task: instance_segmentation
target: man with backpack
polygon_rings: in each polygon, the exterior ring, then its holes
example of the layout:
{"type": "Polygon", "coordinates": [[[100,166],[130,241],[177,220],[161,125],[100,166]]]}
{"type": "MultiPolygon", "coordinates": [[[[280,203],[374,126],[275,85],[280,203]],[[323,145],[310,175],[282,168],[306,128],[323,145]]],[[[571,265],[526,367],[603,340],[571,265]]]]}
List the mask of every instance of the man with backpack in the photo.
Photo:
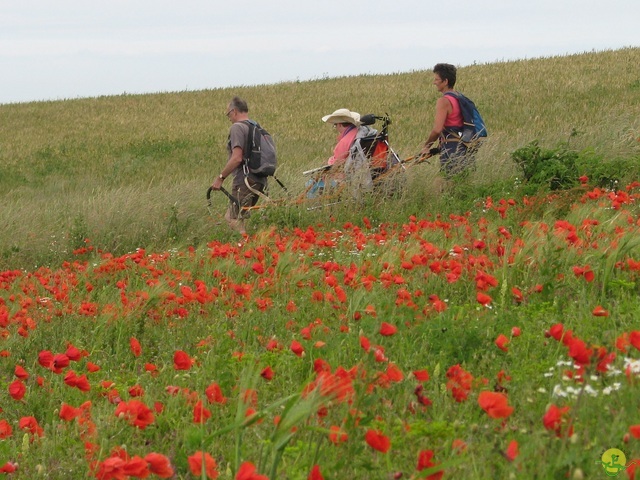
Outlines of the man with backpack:
{"type": "Polygon", "coordinates": [[[227,162],[211,186],[212,190],[221,190],[224,180],[233,173],[232,191],[230,195],[230,202],[225,217],[230,227],[245,236],[246,232],[244,219],[249,216],[249,208],[255,205],[267,187],[267,176],[261,173],[255,173],[254,169],[250,168],[251,150],[251,138],[259,127],[257,123],[249,119],[247,102],[236,96],[231,101],[228,105],[225,114],[232,123],[230,130],[227,144],[228,158],[227,162]]]}
{"type": "Polygon", "coordinates": [[[433,128],[420,154],[423,155],[434,154],[433,145],[438,139],[438,148],[440,156],[441,171],[447,179],[463,171],[474,164],[476,152],[480,144],[480,139],[487,136],[485,124],[472,101],[453,89],[456,83],[457,69],[453,64],[439,63],[433,68],[434,78],[433,83],[442,95],[436,102],[436,112],[433,128]]]}

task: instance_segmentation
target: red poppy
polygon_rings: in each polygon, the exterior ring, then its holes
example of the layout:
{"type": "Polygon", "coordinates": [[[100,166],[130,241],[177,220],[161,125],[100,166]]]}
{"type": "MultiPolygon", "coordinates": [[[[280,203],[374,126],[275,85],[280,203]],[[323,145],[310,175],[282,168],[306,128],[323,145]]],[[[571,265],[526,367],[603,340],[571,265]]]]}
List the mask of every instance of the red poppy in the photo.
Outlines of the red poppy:
{"type": "Polygon", "coordinates": [[[454,398],[458,402],[462,402],[466,400],[472,387],[473,376],[458,364],[449,368],[446,374],[447,380],[446,389],[450,390],[454,398]]]}
{"type": "Polygon", "coordinates": [[[14,370],[14,374],[18,379],[25,380],[29,378],[29,375],[27,371],[20,365],[16,365],[14,370]]]}
{"type": "Polygon", "coordinates": [[[155,419],[153,411],[146,406],[143,402],[134,399],[127,402],[120,402],[117,407],[115,413],[116,416],[126,419],[128,423],[140,429],[144,429],[149,425],[153,423],[155,419]]]}
{"type": "Polygon", "coordinates": [[[53,363],[53,356],[52,352],[47,350],[44,350],[39,353],[38,358],[38,363],[45,368],[50,368],[53,363]]]}
{"type": "Polygon", "coordinates": [[[26,392],[26,385],[19,379],[14,381],[9,385],[8,390],[11,397],[15,400],[21,400],[24,396],[26,392]]]}
{"type": "Polygon", "coordinates": [[[225,396],[224,396],[220,387],[217,383],[214,382],[209,385],[205,391],[205,395],[206,395],[209,402],[212,403],[225,404],[227,400],[225,396]]]}
{"type": "Polygon", "coordinates": [[[397,327],[393,325],[386,322],[382,322],[379,333],[384,336],[390,336],[394,335],[397,331],[397,327]]]}
{"type": "Polygon", "coordinates": [[[292,340],[290,347],[291,351],[297,356],[302,357],[304,353],[304,349],[302,345],[297,341],[296,340],[292,340]]]}
{"type": "Polygon", "coordinates": [[[127,476],[124,471],[125,464],[126,464],[125,460],[119,457],[109,457],[98,464],[98,468],[95,477],[101,480],[125,480],[127,476]]]}
{"type": "Polygon", "coordinates": [[[254,262],[252,266],[252,269],[256,274],[261,275],[263,274],[265,270],[264,265],[258,262],[254,262]]]}
{"type": "Polygon", "coordinates": [[[220,473],[217,470],[217,464],[214,458],[209,454],[201,451],[197,451],[192,455],[188,457],[188,463],[192,474],[199,478],[204,474],[210,479],[216,479],[220,473]]]}
{"type": "Polygon", "coordinates": [[[331,372],[331,367],[329,363],[325,360],[321,358],[317,358],[314,362],[314,372],[317,373],[324,371],[327,372],[331,372]]]}
{"type": "Polygon", "coordinates": [[[130,387],[128,391],[129,395],[132,397],[140,397],[144,396],[144,389],[139,385],[135,385],[131,387],[130,387]]]}
{"type": "Polygon", "coordinates": [[[70,361],[69,357],[65,354],[58,353],[54,355],[51,367],[50,367],[53,372],[57,374],[61,373],[64,369],[69,366],[70,361]]]}
{"type": "Polygon", "coordinates": [[[269,480],[267,476],[256,473],[256,468],[254,464],[248,461],[241,464],[236,475],[235,480],[269,480]]]}
{"type": "Polygon", "coordinates": [[[139,341],[134,337],[131,337],[129,342],[130,344],[130,349],[133,354],[135,357],[139,357],[141,355],[142,351],[141,345],[139,341]]]}
{"type": "Polygon", "coordinates": [[[453,450],[459,453],[465,452],[467,448],[467,444],[461,439],[454,439],[451,446],[453,450]]]}
{"type": "Polygon", "coordinates": [[[608,311],[603,308],[602,306],[598,305],[593,309],[592,314],[593,316],[602,317],[608,317],[609,315],[608,311]]]}
{"type": "Polygon", "coordinates": [[[292,300],[291,300],[287,303],[286,307],[286,311],[292,313],[296,311],[297,311],[297,307],[294,301],[292,300]]]}
{"type": "Polygon", "coordinates": [[[573,358],[579,365],[586,365],[590,364],[590,360],[593,353],[593,349],[588,349],[584,341],[577,338],[571,338],[569,345],[569,356],[573,358]]]}
{"type": "Polygon", "coordinates": [[[509,339],[503,334],[499,334],[495,341],[495,345],[500,349],[503,351],[507,352],[508,351],[507,344],[509,343],[509,339]]]}
{"type": "Polygon", "coordinates": [[[37,420],[32,416],[26,416],[19,419],[19,428],[28,432],[32,434],[32,436],[36,436],[36,435],[40,437],[44,436],[44,430],[40,426],[37,420]]]}
{"type": "Polygon", "coordinates": [[[94,373],[101,370],[101,367],[98,365],[90,361],[88,361],[86,365],[88,373],[94,373]]]}
{"type": "Polygon", "coordinates": [[[367,352],[370,350],[371,346],[370,342],[368,338],[364,336],[360,336],[359,341],[360,339],[360,344],[361,348],[367,352]]]}
{"type": "Polygon", "coordinates": [[[261,374],[260,374],[262,378],[269,381],[273,379],[274,373],[271,367],[269,365],[262,370],[261,374]]]}
{"type": "Polygon", "coordinates": [[[519,446],[517,441],[516,440],[512,440],[509,444],[505,452],[505,456],[509,461],[513,461],[516,459],[519,454],[519,446]]]}
{"type": "MultiPolygon", "coordinates": [[[[560,437],[564,434],[562,426],[567,423],[566,417],[570,408],[569,406],[562,407],[558,407],[552,403],[543,417],[543,424],[546,429],[555,432],[556,436],[560,437]]],[[[572,435],[572,426],[567,433],[568,435],[572,435]]]]}
{"type": "Polygon", "coordinates": [[[412,372],[417,381],[423,382],[428,381],[430,377],[428,372],[425,368],[425,370],[420,370],[414,371],[412,372]]]}
{"type": "Polygon", "coordinates": [[[511,333],[512,337],[519,337],[521,334],[521,329],[518,327],[514,326],[513,328],[512,326],[511,333]]]}
{"type": "Polygon", "coordinates": [[[586,281],[590,283],[591,282],[595,279],[595,275],[590,266],[589,265],[585,265],[584,267],[575,266],[573,267],[573,271],[575,276],[578,277],[583,276],[586,281]]]}
{"type": "Polygon", "coordinates": [[[148,463],[150,472],[157,476],[161,478],[171,478],[174,474],[173,468],[171,466],[169,459],[164,455],[156,453],[149,453],[143,459],[148,463]]]}
{"type": "Polygon", "coordinates": [[[629,431],[634,438],[639,439],[640,439],[640,424],[636,425],[633,425],[629,427],[629,431]]]}
{"type": "Polygon", "coordinates": [[[65,351],[65,355],[72,361],[78,361],[84,356],[88,355],[89,354],[85,351],[80,351],[78,348],[71,344],[68,344],[67,350],[65,351]]]}
{"type": "Polygon", "coordinates": [[[492,299],[489,295],[486,294],[481,291],[478,291],[476,295],[477,302],[484,306],[488,306],[491,303],[492,299]]]}
{"type": "Polygon", "coordinates": [[[211,411],[204,407],[202,401],[199,400],[196,404],[193,409],[193,422],[199,424],[206,422],[211,416],[211,411]]]}
{"type": "Polygon", "coordinates": [[[308,480],[324,480],[324,478],[321,473],[320,470],[319,465],[315,464],[312,468],[308,476],[308,480]]]}
{"type": "Polygon", "coordinates": [[[434,310],[439,313],[446,311],[447,307],[447,306],[446,302],[440,299],[437,295],[433,294],[429,296],[429,301],[434,310]]]}
{"type": "Polygon", "coordinates": [[[388,379],[393,382],[399,382],[403,380],[404,379],[404,375],[403,373],[397,365],[390,363],[387,368],[386,373],[388,379]]]}
{"type": "Polygon", "coordinates": [[[265,347],[268,351],[275,351],[280,350],[284,347],[275,339],[270,339],[267,343],[265,347]]]}
{"type": "MultiPolygon", "coordinates": [[[[418,461],[416,469],[420,471],[434,467],[439,465],[432,461],[434,453],[432,450],[423,450],[419,452],[418,461]]],[[[443,471],[438,471],[428,476],[426,480],[440,480],[445,472],[443,471]]]]}
{"type": "Polygon", "coordinates": [[[640,331],[631,331],[628,338],[630,344],[636,348],[636,349],[640,350],[640,331]]]}
{"type": "Polygon", "coordinates": [[[123,473],[128,476],[139,478],[144,478],[148,477],[150,473],[148,463],[142,458],[138,456],[134,456],[129,459],[125,461],[123,468],[123,473]]]}
{"type": "Polygon", "coordinates": [[[12,436],[13,430],[11,425],[8,421],[4,419],[0,419],[0,440],[2,440],[8,438],[12,436]]]}
{"type": "Polygon", "coordinates": [[[174,352],[174,370],[190,370],[193,363],[193,359],[185,352],[180,350],[174,352]]]}
{"type": "Polygon", "coordinates": [[[514,407],[508,405],[508,398],[503,394],[498,392],[484,391],[479,394],[478,403],[483,410],[492,418],[507,418],[512,414],[514,407]]]}
{"type": "Polygon", "coordinates": [[[511,291],[515,301],[518,303],[520,303],[524,301],[524,297],[521,291],[521,290],[516,287],[512,287],[511,291]]]}
{"type": "Polygon", "coordinates": [[[373,317],[377,317],[377,313],[375,307],[372,305],[367,305],[364,310],[365,313],[373,317]]]}
{"type": "Polygon", "coordinates": [[[66,421],[70,421],[79,416],[81,412],[80,409],[71,406],[65,403],[63,403],[60,409],[59,418],[66,421]]]}
{"type": "Polygon", "coordinates": [[[563,338],[564,328],[563,324],[559,323],[555,324],[548,330],[547,335],[552,337],[558,341],[559,341],[563,338]]]}
{"type": "Polygon", "coordinates": [[[381,431],[372,429],[368,429],[365,435],[365,439],[368,445],[372,448],[382,453],[387,453],[391,447],[391,443],[388,437],[384,435],[381,431]]]}
{"type": "Polygon", "coordinates": [[[17,464],[12,463],[7,461],[4,465],[0,466],[0,473],[12,473],[16,471],[17,469],[17,464]]]}
{"type": "Polygon", "coordinates": [[[332,425],[330,428],[329,438],[330,442],[336,445],[347,441],[348,436],[339,426],[332,425]]]}
{"type": "Polygon", "coordinates": [[[78,376],[76,374],[73,370],[69,370],[65,376],[64,381],[68,386],[77,388],[80,390],[85,392],[90,391],[90,385],[87,378],[85,374],[78,376]]]}

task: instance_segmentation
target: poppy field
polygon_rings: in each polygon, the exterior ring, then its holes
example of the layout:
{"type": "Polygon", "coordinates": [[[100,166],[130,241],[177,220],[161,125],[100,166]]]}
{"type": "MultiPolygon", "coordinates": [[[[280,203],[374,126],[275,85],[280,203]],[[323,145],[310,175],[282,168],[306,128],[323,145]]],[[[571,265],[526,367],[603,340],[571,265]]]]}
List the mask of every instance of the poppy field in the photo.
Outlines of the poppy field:
{"type": "Polygon", "coordinates": [[[538,198],[484,198],[464,213],[411,215],[404,222],[388,223],[365,217],[356,222],[341,222],[332,217],[312,227],[264,230],[242,240],[160,252],[139,250],[120,256],[94,248],[90,239],[59,267],[0,271],[0,365],[0,472],[11,478],[98,479],[174,478],[179,479],[276,479],[605,478],[609,472],[600,460],[605,450],[616,447],[626,453],[626,467],[619,475],[634,478],[640,453],[640,237],[639,182],[611,191],[593,188],[585,177],[579,189],[538,198]]]}

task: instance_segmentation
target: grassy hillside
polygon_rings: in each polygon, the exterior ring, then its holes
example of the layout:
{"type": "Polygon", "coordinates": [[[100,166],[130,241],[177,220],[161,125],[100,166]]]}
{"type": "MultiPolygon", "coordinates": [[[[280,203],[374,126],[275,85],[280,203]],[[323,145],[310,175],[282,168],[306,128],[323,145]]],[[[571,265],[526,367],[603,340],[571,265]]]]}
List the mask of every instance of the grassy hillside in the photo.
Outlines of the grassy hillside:
{"type": "MultiPolygon", "coordinates": [[[[128,252],[139,246],[164,248],[174,244],[199,244],[212,239],[232,238],[224,225],[218,225],[226,199],[215,195],[213,216],[205,209],[204,192],[225,160],[224,148],[229,124],[223,113],[228,100],[236,94],[248,99],[251,114],[275,135],[281,163],[278,175],[293,192],[301,191],[304,179],[299,172],[322,164],[333,146],[335,133],[319,119],[341,106],[361,112],[389,113],[392,118],[391,144],[403,158],[416,154],[430,129],[437,92],[431,84],[432,75],[429,70],[389,75],[363,76],[191,92],[119,96],[23,104],[0,105],[0,202],[0,267],[28,266],[59,261],[88,237],[99,247],[112,252],[128,252]]],[[[487,122],[491,134],[479,157],[479,168],[468,181],[474,186],[514,179],[518,174],[509,154],[534,139],[549,147],[568,139],[576,150],[590,149],[608,159],[637,157],[640,150],[640,78],[637,67],[640,62],[640,48],[461,67],[457,88],[475,100],[487,122]]],[[[411,172],[410,190],[403,203],[377,206],[381,216],[403,215],[438,201],[430,186],[436,173],[435,165],[424,165],[411,172]]],[[[314,222],[324,214],[297,209],[281,212],[280,221],[296,223],[314,222]]],[[[273,221],[273,217],[254,219],[254,226],[273,221]]]]}
{"type": "Polygon", "coordinates": [[[492,133],[481,152],[478,169],[436,194],[437,165],[425,163],[407,169],[407,188],[391,199],[371,196],[312,211],[300,205],[266,207],[251,218],[254,234],[240,243],[220,221],[226,198],[216,194],[213,215],[205,209],[204,192],[223,162],[228,123],[222,112],[235,93],[247,97],[253,112],[278,138],[282,163],[280,176],[294,193],[303,188],[302,170],[324,163],[335,135],[319,118],[339,106],[393,115],[392,143],[404,158],[415,153],[429,130],[436,97],[428,71],[166,95],[132,96],[1,106],[0,171],[0,431],[0,472],[19,479],[273,479],[577,479],[636,475],[640,466],[640,329],[640,173],[638,48],[618,51],[462,68],[460,88],[478,102],[492,133]],[[569,170],[575,181],[551,192],[550,181],[525,182],[512,156],[557,170],[556,182],[569,170]],[[613,171],[606,188],[593,181],[613,171]],[[79,250],[86,240],[103,251],[79,250]]]}

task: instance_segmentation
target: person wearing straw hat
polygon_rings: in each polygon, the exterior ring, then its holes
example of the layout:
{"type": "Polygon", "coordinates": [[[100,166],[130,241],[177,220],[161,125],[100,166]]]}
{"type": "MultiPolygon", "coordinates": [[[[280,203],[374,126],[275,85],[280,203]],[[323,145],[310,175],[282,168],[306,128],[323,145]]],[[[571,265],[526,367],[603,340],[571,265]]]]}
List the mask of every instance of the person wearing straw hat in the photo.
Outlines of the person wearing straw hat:
{"type": "Polygon", "coordinates": [[[330,165],[341,164],[348,158],[350,149],[355,140],[360,124],[360,114],[344,108],[341,108],[328,115],[322,117],[323,122],[331,124],[336,129],[338,136],[337,143],[334,149],[333,154],[326,162],[330,165]]]}
{"type": "MultiPolygon", "coordinates": [[[[328,158],[327,165],[332,166],[339,167],[344,164],[349,157],[351,148],[356,138],[360,124],[360,114],[349,110],[345,108],[341,108],[328,115],[322,116],[322,121],[326,123],[331,124],[337,133],[337,142],[334,148],[332,156],[328,158]]],[[[325,174],[322,178],[311,179],[307,183],[307,198],[314,198],[323,193],[326,186],[325,180],[330,187],[336,187],[338,183],[344,179],[344,175],[341,170],[340,173],[325,174]]]]}

